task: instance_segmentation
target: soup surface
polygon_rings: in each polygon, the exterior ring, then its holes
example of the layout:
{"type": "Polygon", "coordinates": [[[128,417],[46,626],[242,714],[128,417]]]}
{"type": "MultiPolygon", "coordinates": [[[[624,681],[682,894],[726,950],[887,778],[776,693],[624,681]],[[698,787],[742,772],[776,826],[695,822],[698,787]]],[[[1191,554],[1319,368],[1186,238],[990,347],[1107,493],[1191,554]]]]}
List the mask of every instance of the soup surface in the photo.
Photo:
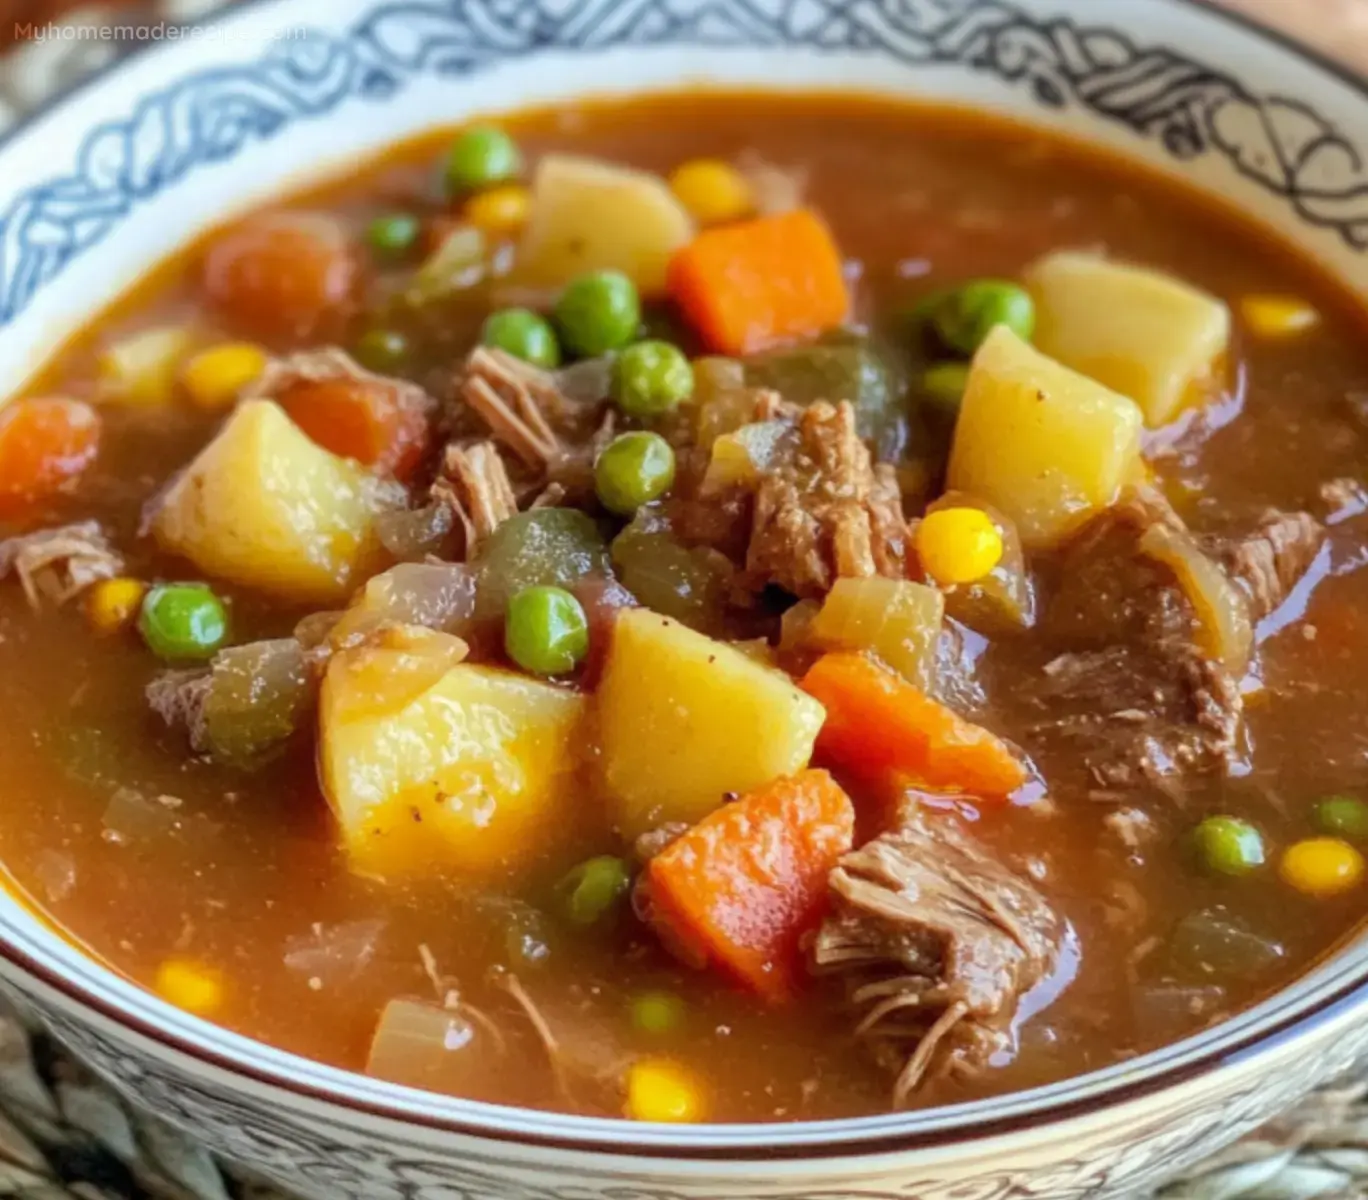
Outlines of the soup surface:
{"type": "Polygon", "coordinates": [[[767,1121],[850,1116],[1002,1093],[1105,1067],[1206,1027],[1289,983],[1361,919],[1368,707],[1365,338],[1361,315],[1309,267],[1173,184],[1016,126],[852,97],[699,94],[531,113],[413,144],[220,231],[158,269],[0,412],[0,532],[0,622],[0,757],[8,766],[0,857],[18,888],[77,944],[175,1004],[304,1056],[479,1100],[657,1120],[767,1121]]]}

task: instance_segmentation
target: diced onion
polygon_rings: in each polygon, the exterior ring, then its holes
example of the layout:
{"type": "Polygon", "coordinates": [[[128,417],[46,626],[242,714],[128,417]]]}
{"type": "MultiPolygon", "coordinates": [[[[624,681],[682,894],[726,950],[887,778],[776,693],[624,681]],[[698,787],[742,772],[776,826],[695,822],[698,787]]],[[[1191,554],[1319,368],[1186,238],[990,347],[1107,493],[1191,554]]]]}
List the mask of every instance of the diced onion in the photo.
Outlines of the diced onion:
{"type": "Polygon", "coordinates": [[[1156,524],[1147,529],[1140,542],[1141,552],[1172,569],[1193,606],[1199,623],[1201,650],[1236,673],[1242,672],[1248,664],[1253,643],[1254,631],[1247,601],[1234,583],[1216,563],[1206,555],[1186,532],[1168,525],[1156,524]]]}

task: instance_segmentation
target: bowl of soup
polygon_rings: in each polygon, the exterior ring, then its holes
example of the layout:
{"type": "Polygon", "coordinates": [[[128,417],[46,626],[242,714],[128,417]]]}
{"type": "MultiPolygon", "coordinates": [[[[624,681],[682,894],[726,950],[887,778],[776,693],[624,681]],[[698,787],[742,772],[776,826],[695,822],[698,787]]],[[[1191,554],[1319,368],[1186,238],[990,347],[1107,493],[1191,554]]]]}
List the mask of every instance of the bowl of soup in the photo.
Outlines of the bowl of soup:
{"type": "Polygon", "coordinates": [[[0,825],[0,973],[5,991],[128,1096],[253,1172],[308,1197],[968,1197],[1121,1195],[1155,1183],[1286,1106],[1364,1050],[1368,663],[1368,426],[1361,83],[1218,11],[1188,3],[696,4],[673,0],[418,5],[282,0],[249,4],[110,70],[0,143],[8,196],[0,227],[0,744],[8,779],[0,825]]]}

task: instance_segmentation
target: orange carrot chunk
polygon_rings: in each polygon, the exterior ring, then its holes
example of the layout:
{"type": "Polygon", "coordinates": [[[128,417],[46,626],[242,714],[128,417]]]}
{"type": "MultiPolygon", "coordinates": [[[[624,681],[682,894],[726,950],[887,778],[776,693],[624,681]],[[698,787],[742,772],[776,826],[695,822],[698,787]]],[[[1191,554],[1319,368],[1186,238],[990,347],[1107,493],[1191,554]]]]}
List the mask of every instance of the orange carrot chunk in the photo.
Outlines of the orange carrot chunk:
{"type": "Polygon", "coordinates": [[[97,411],[85,402],[61,398],[32,398],[14,401],[0,409],[0,509],[9,512],[22,505],[42,499],[79,475],[94,459],[98,450],[101,422],[97,411]]]}
{"type": "Polygon", "coordinates": [[[770,1001],[780,1001],[793,994],[799,961],[799,938],[820,919],[829,872],[853,844],[855,814],[850,799],[825,770],[807,770],[791,777],[781,778],[710,814],[651,860],[646,870],[651,917],[667,944],[684,949],[688,958],[713,963],[770,1001]]]}
{"type": "Polygon", "coordinates": [[[280,402],[291,418],[314,442],[333,453],[403,478],[414,470],[425,452],[428,435],[427,416],[404,402],[394,389],[382,383],[343,378],[297,384],[286,392],[280,402]]]}
{"type": "Polygon", "coordinates": [[[988,730],[967,721],[891,671],[861,654],[834,653],[823,656],[811,667],[800,686],[824,705],[828,715],[818,739],[818,750],[836,764],[866,777],[898,780],[938,790],[955,790],[986,799],[1005,797],[1028,781],[1027,768],[1007,745],[988,730]]]}
{"type": "Polygon", "coordinates": [[[840,324],[847,315],[850,303],[839,252],[824,222],[812,211],[803,209],[706,230],[673,256],[666,279],[671,296],[714,353],[746,355],[784,341],[813,336],[840,324]]]}

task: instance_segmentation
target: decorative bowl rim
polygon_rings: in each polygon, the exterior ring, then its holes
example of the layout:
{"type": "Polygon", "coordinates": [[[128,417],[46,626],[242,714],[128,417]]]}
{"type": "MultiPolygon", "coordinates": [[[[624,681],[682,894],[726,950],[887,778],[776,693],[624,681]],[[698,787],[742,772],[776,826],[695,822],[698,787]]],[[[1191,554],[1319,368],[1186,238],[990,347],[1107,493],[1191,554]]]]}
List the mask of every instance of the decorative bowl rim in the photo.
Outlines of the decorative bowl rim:
{"type": "MultiPolygon", "coordinates": [[[[654,1126],[472,1101],[392,1084],[286,1052],[184,1013],[131,983],[57,933],[45,917],[35,914],[41,933],[14,930],[0,916],[0,959],[76,1005],[131,1033],[209,1067],[308,1100],[407,1125],[545,1149],[661,1159],[727,1160],[836,1158],[929,1149],[1017,1133],[1118,1108],[1221,1070],[1270,1055],[1325,1023],[1368,1009],[1368,960],[1343,968],[1316,993],[1278,1012],[1279,993],[1207,1031],[1122,1064],[1052,1084],[975,1101],[868,1117],[817,1121],[654,1126]],[[47,943],[56,943],[70,951],[71,968],[62,970],[47,943]]],[[[1368,104],[1368,77],[1248,14],[1228,9],[1216,0],[1147,0],[1178,10],[1192,10],[1253,36],[1271,48],[1344,85],[1368,104]]],[[[65,111],[145,59],[174,54],[174,44],[152,42],[103,65],[25,115],[0,135],[0,159],[47,117],[65,111]]],[[[240,19],[252,10],[287,6],[297,0],[242,0],[201,20],[204,26],[240,19]]]]}

